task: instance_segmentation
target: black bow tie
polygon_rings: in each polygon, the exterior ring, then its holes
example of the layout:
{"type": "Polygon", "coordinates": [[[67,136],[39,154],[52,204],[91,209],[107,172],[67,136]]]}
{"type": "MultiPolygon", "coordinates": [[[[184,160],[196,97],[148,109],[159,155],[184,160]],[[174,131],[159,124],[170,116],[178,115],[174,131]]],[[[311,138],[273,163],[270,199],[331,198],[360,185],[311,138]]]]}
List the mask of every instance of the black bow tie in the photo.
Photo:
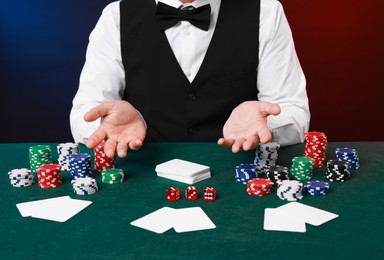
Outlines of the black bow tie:
{"type": "Polygon", "coordinates": [[[209,27],[211,9],[209,4],[196,8],[183,10],[172,7],[161,2],[158,2],[157,7],[156,13],[156,17],[159,29],[162,31],[172,27],[180,21],[188,21],[193,25],[203,30],[207,31],[209,27]]]}

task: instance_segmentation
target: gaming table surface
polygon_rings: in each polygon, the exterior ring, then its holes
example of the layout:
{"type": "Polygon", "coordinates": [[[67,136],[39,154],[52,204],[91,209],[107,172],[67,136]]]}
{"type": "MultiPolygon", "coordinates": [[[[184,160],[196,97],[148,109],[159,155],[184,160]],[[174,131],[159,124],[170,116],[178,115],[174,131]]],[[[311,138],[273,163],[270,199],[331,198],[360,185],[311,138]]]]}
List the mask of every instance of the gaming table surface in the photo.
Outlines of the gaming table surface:
{"type": "MultiPolygon", "coordinates": [[[[222,148],[214,143],[147,143],[138,151],[130,152],[126,159],[117,158],[116,167],[124,170],[126,180],[118,184],[104,184],[99,173],[95,175],[100,190],[95,194],[84,196],[73,194],[69,172],[63,172],[63,185],[52,189],[42,189],[36,184],[22,188],[11,187],[7,174],[12,168],[29,168],[28,147],[36,143],[0,144],[0,237],[0,259],[249,259],[318,259],[326,257],[333,259],[384,259],[384,142],[353,142],[348,143],[328,143],[327,159],[334,159],[336,147],[351,147],[358,151],[361,167],[345,182],[331,182],[330,192],[324,196],[312,196],[307,194],[298,202],[338,214],[340,216],[318,227],[307,224],[305,233],[270,231],[263,230],[264,208],[276,208],[289,202],[277,198],[275,186],[269,196],[257,197],[248,195],[245,185],[237,183],[234,178],[236,165],[253,162],[255,155],[254,151],[232,154],[230,150],[222,148]],[[181,233],[177,233],[172,229],[162,234],[155,233],[130,225],[130,222],[163,207],[181,208],[201,207],[215,225],[216,229],[181,233]],[[91,200],[92,204],[66,222],[57,222],[21,216],[16,207],[17,203],[50,198],[69,195],[72,199],[91,200]],[[187,201],[183,195],[188,184],[178,182],[156,176],[155,165],[177,158],[210,166],[212,177],[195,184],[199,191],[199,200],[187,201]],[[176,202],[166,201],[165,190],[172,186],[180,188],[182,197],[176,202]],[[207,202],[201,196],[203,189],[209,186],[217,189],[217,201],[207,202]]],[[[304,144],[279,148],[277,164],[290,167],[292,158],[303,154],[304,144]]],[[[324,180],[325,167],[314,170],[314,179],[324,180]]],[[[49,143],[52,149],[53,160],[57,162],[56,143],[49,143]]],[[[93,155],[93,151],[80,145],[80,151],[93,155]]]]}

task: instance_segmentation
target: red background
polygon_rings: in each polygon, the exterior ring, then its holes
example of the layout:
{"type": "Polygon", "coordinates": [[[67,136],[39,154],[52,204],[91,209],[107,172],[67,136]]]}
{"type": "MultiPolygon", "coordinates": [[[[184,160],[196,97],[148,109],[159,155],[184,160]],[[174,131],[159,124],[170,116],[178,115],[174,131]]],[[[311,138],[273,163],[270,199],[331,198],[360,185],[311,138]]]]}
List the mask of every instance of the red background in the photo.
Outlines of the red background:
{"type": "Polygon", "coordinates": [[[296,49],[307,80],[307,89],[310,101],[311,117],[310,130],[325,131],[330,141],[384,141],[383,112],[384,62],[384,1],[380,0],[312,0],[308,1],[300,0],[281,0],[294,37],[296,49]]]}

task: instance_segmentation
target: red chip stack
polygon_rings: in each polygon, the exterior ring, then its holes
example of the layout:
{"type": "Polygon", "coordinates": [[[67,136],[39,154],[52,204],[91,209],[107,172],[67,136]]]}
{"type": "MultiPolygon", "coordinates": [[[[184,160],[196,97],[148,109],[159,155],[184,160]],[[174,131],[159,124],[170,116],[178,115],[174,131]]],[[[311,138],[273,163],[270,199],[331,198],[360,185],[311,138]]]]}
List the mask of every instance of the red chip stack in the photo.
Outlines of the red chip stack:
{"type": "Polygon", "coordinates": [[[326,159],[327,137],[324,133],[320,132],[312,131],[314,132],[309,132],[305,133],[305,142],[304,155],[305,157],[309,157],[313,159],[315,163],[314,167],[316,168],[320,168],[325,165],[326,159]]]}
{"type": "Polygon", "coordinates": [[[107,169],[115,168],[115,163],[116,157],[111,158],[107,157],[105,153],[104,152],[104,148],[105,142],[102,142],[94,148],[94,169],[97,171],[101,172],[107,169]]]}
{"type": "Polygon", "coordinates": [[[54,188],[60,186],[62,183],[61,166],[58,164],[42,164],[37,170],[38,182],[38,186],[41,188],[54,188]]]}
{"type": "Polygon", "coordinates": [[[271,189],[274,183],[270,180],[263,178],[256,178],[249,180],[247,184],[247,191],[249,195],[254,196],[264,196],[270,194],[271,189]]]}

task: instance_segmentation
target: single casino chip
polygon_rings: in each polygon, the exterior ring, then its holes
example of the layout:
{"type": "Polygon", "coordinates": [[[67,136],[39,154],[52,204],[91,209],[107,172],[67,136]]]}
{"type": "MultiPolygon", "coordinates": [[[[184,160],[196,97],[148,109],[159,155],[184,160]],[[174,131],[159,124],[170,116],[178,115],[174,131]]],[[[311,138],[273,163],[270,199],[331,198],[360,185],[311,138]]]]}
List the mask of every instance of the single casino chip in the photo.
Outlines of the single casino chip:
{"type": "Polygon", "coordinates": [[[304,156],[312,158],[314,161],[314,167],[316,168],[320,168],[325,165],[326,159],[326,150],[328,145],[327,141],[327,137],[325,133],[313,131],[305,133],[305,139],[304,156]]]}
{"type": "Polygon", "coordinates": [[[97,183],[95,179],[90,177],[85,177],[83,178],[78,178],[71,181],[72,187],[75,194],[82,195],[90,195],[95,193],[98,191],[98,187],[97,183]]]}
{"type": "Polygon", "coordinates": [[[303,197],[302,193],[303,191],[303,185],[301,182],[294,180],[284,180],[280,182],[278,182],[277,195],[280,199],[290,201],[294,201],[301,200],[303,197]]]}
{"type": "Polygon", "coordinates": [[[203,196],[204,200],[207,201],[215,201],[216,199],[216,189],[213,187],[207,187],[204,189],[203,196]]]}
{"type": "Polygon", "coordinates": [[[103,141],[94,148],[94,170],[101,172],[107,169],[111,169],[116,167],[115,166],[116,156],[115,156],[112,158],[107,157],[107,156],[104,151],[104,148],[105,142],[103,141]]]}
{"type": "Polygon", "coordinates": [[[61,167],[61,170],[64,171],[70,171],[70,155],[79,153],[79,149],[78,144],[70,142],[66,143],[61,143],[57,145],[58,158],[58,162],[61,167]]]}
{"type": "Polygon", "coordinates": [[[187,188],[186,186],[185,192],[185,196],[187,200],[197,200],[198,198],[198,191],[197,187],[193,186],[188,186],[187,188]]]}
{"type": "Polygon", "coordinates": [[[347,162],[348,163],[350,167],[350,171],[353,172],[359,169],[360,165],[359,160],[359,156],[357,150],[353,148],[343,147],[341,148],[336,148],[335,150],[336,156],[338,160],[347,162]]]}
{"type": "Polygon", "coordinates": [[[55,164],[51,163],[52,164],[44,164],[40,166],[37,170],[38,181],[38,185],[40,188],[44,188],[46,189],[59,187],[62,183],[61,167],[59,164],[55,164]]]}
{"type": "Polygon", "coordinates": [[[281,145],[276,142],[270,142],[266,144],[259,144],[258,148],[256,149],[255,154],[254,164],[256,168],[257,171],[264,173],[269,169],[269,167],[276,165],[276,163],[278,156],[278,151],[281,145]]]}
{"type": "Polygon", "coordinates": [[[173,202],[176,201],[180,199],[180,189],[176,187],[169,187],[166,191],[166,199],[173,202]]]}
{"type": "Polygon", "coordinates": [[[255,178],[247,182],[247,188],[246,190],[249,195],[254,196],[265,196],[269,194],[274,183],[272,181],[265,178],[255,178]]]}

